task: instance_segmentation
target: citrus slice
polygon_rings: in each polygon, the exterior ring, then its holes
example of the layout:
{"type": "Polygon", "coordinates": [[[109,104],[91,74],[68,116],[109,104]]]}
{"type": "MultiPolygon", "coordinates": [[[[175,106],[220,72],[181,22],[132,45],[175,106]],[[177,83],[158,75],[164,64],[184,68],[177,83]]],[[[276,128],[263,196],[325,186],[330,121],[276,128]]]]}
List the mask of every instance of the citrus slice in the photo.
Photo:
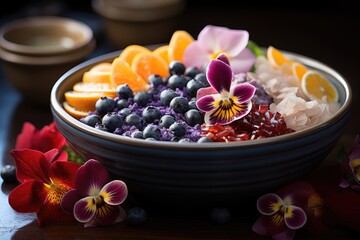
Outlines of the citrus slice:
{"type": "Polygon", "coordinates": [[[67,112],[73,117],[77,119],[79,119],[88,115],[88,112],[81,111],[77,110],[73,107],[69,105],[65,100],[63,103],[63,106],[66,111],[67,112]]]}
{"type": "Polygon", "coordinates": [[[159,47],[154,50],[153,49],[153,54],[154,54],[161,57],[163,59],[169,64],[170,62],[168,54],[169,45],[164,45],[159,47]]]}
{"type": "Polygon", "coordinates": [[[145,47],[140,45],[129,45],[120,53],[119,58],[126,61],[127,62],[131,65],[134,58],[137,54],[145,52],[148,53],[152,52],[151,51],[145,47]]]}
{"type": "Polygon", "coordinates": [[[271,46],[269,46],[267,50],[267,58],[271,65],[276,69],[277,69],[284,65],[284,64],[288,64],[290,66],[292,62],[290,59],[286,58],[284,54],[279,50],[271,46]]]}
{"type": "Polygon", "coordinates": [[[116,91],[112,84],[111,83],[91,82],[79,82],[75,84],[74,83],[73,89],[74,91],[81,92],[96,92],[105,94],[107,96],[112,97],[116,97],[116,91]]]}
{"type": "Polygon", "coordinates": [[[316,100],[321,101],[325,96],[328,103],[339,100],[338,99],[338,94],[337,90],[333,84],[326,78],[323,76],[318,72],[312,70],[308,70],[303,76],[301,82],[301,87],[305,95],[311,100],[316,100]]]}
{"type": "Polygon", "coordinates": [[[291,67],[292,67],[292,73],[300,82],[302,79],[302,78],[304,75],[308,70],[308,68],[307,68],[302,64],[298,62],[294,62],[291,67]]]}
{"type": "Polygon", "coordinates": [[[152,74],[157,74],[161,76],[161,77],[165,77],[169,76],[169,68],[167,62],[160,57],[152,53],[139,53],[134,59],[131,66],[132,70],[137,74],[143,79],[147,81],[149,76],[152,74]]]}
{"type": "Polygon", "coordinates": [[[105,95],[104,93],[94,92],[84,92],[68,91],[64,93],[65,99],[65,101],[73,108],[78,111],[85,112],[94,111],[95,109],[95,104],[98,99],[105,95]]]}
{"type": "Polygon", "coordinates": [[[183,55],[185,50],[188,45],[194,41],[194,38],[187,32],[183,30],[178,30],[173,33],[169,43],[168,56],[170,61],[174,60],[183,62],[183,55]]]}
{"type": "Polygon", "coordinates": [[[133,71],[128,63],[124,60],[119,57],[118,57],[113,60],[112,64],[111,73],[111,81],[112,85],[116,88],[118,85],[127,84],[129,85],[133,92],[137,92],[144,91],[148,89],[149,85],[142,77],[133,71]]]}
{"type": "Polygon", "coordinates": [[[110,77],[111,63],[106,62],[102,62],[94,66],[88,71],[83,74],[82,81],[84,82],[103,83],[110,83],[110,77]]]}

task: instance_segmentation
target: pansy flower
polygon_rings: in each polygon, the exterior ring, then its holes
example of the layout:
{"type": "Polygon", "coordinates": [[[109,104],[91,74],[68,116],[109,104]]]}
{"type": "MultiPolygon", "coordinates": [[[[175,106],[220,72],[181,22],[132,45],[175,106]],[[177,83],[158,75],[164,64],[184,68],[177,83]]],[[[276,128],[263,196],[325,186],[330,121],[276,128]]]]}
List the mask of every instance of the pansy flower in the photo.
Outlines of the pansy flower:
{"type": "Polygon", "coordinates": [[[345,188],[349,187],[354,190],[359,191],[360,191],[360,135],[357,135],[353,145],[343,162],[344,173],[344,177],[339,186],[345,188]]]}
{"type": "Polygon", "coordinates": [[[29,122],[24,122],[21,132],[17,137],[16,142],[15,149],[20,149],[27,148],[41,151],[42,152],[46,152],[54,148],[61,150],[66,143],[64,136],[58,131],[54,123],[44,126],[42,129],[38,130],[34,125],[29,122]]]}
{"type": "Polygon", "coordinates": [[[249,39],[249,33],[244,30],[236,30],[218,26],[208,25],[201,30],[196,40],[189,44],[185,50],[183,57],[184,63],[187,66],[196,66],[201,70],[205,69],[210,60],[217,58],[220,53],[224,53],[229,58],[233,72],[236,74],[242,72],[248,72],[254,64],[256,58],[254,54],[246,47],[249,39]]]}
{"type": "Polygon", "coordinates": [[[75,175],[80,165],[67,161],[67,154],[62,154],[58,157],[58,149],[53,149],[44,153],[40,151],[29,149],[10,150],[11,155],[15,161],[17,178],[21,184],[10,192],[8,200],[10,205],[15,211],[23,213],[36,213],[39,225],[48,222],[69,219],[73,219],[71,216],[62,211],[60,203],[64,194],[75,187],[75,175]]]}
{"type": "Polygon", "coordinates": [[[210,85],[210,87],[199,89],[197,93],[197,100],[196,104],[199,109],[205,113],[204,121],[206,125],[212,125],[216,123],[223,125],[230,123],[245,116],[250,112],[252,105],[251,98],[255,95],[256,88],[252,85],[248,83],[241,83],[239,84],[233,81],[234,75],[230,67],[229,61],[226,55],[222,53],[215,59],[211,60],[207,68],[206,75],[210,85]]]}
{"type": "Polygon", "coordinates": [[[79,169],[76,175],[76,189],[69,191],[63,198],[61,204],[63,209],[67,212],[72,213],[79,222],[84,223],[84,227],[94,227],[98,225],[106,225],[122,221],[125,217],[125,212],[119,205],[125,201],[128,193],[126,184],[122,181],[118,180],[109,181],[109,175],[105,167],[101,163],[94,159],[90,159],[83,164],[79,169]]]}

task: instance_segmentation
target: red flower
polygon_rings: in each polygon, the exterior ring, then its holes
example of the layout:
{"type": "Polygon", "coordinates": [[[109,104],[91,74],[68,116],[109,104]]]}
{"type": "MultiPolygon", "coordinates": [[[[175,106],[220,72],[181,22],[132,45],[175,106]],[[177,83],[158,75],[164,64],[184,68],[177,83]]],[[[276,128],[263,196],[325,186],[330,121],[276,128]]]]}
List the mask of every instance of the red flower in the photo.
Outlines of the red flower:
{"type": "Polygon", "coordinates": [[[65,145],[66,141],[64,137],[57,129],[54,123],[45,126],[40,130],[36,129],[34,125],[29,122],[25,122],[22,129],[21,133],[17,136],[15,149],[20,149],[27,148],[41,151],[42,152],[46,152],[54,148],[61,150],[64,145],[65,145]]]}
{"type": "Polygon", "coordinates": [[[16,164],[16,176],[21,184],[11,191],[8,200],[10,205],[15,211],[23,213],[29,213],[36,212],[38,223],[42,224],[46,222],[53,221],[72,219],[72,216],[62,211],[60,204],[62,198],[67,191],[75,188],[75,176],[80,165],[67,161],[67,155],[64,151],[59,155],[57,149],[53,149],[44,153],[40,151],[29,149],[21,149],[19,150],[11,150],[10,152],[16,164]]]}

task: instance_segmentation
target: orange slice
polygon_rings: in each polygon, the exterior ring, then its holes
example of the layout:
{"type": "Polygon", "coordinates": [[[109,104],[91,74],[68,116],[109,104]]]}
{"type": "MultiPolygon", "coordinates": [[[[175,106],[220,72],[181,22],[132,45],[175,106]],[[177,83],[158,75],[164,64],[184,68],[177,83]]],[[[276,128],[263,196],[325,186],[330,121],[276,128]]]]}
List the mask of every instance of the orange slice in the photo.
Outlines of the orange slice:
{"type": "Polygon", "coordinates": [[[112,64],[111,73],[111,82],[115,88],[119,85],[126,84],[130,85],[129,86],[132,90],[134,92],[144,91],[148,89],[149,85],[146,81],[144,81],[142,77],[133,71],[128,63],[124,60],[119,57],[118,57],[113,60],[112,64]]]}
{"type": "Polygon", "coordinates": [[[83,74],[82,81],[84,82],[103,83],[110,83],[110,77],[111,63],[105,62],[97,64],[88,71],[83,74]]]}
{"type": "Polygon", "coordinates": [[[188,45],[194,41],[194,38],[187,32],[183,30],[178,30],[173,33],[169,43],[168,56],[170,61],[174,60],[183,62],[183,55],[185,50],[188,45]]]}
{"type": "Polygon", "coordinates": [[[129,45],[120,53],[119,58],[126,61],[127,62],[131,65],[134,58],[137,54],[145,52],[148,53],[152,52],[151,51],[145,47],[140,45],[129,45]]]}
{"type": "Polygon", "coordinates": [[[64,93],[65,99],[65,101],[73,108],[78,111],[85,112],[94,111],[95,109],[95,104],[98,99],[105,95],[104,93],[94,92],[84,92],[68,91],[64,93]]]}
{"type": "Polygon", "coordinates": [[[107,96],[112,97],[116,97],[116,91],[112,84],[108,83],[94,82],[79,82],[75,84],[74,83],[73,89],[74,91],[81,92],[96,92],[105,94],[107,96]]]}
{"type": "Polygon", "coordinates": [[[152,74],[157,74],[161,76],[161,77],[165,77],[169,76],[169,68],[167,62],[160,57],[152,53],[139,53],[134,59],[131,66],[132,70],[137,74],[143,79],[147,81],[149,76],[152,74]]]}
{"type": "Polygon", "coordinates": [[[71,106],[65,101],[64,103],[63,101],[63,106],[66,111],[67,112],[73,117],[77,119],[79,119],[88,115],[88,112],[80,111],[75,109],[75,108],[71,106]]]}
{"type": "Polygon", "coordinates": [[[153,54],[154,54],[161,57],[166,62],[169,64],[170,62],[168,54],[169,45],[164,45],[159,47],[154,50],[153,49],[153,54]]]}
{"type": "Polygon", "coordinates": [[[291,67],[292,67],[292,74],[300,81],[301,81],[304,75],[308,70],[308,68],[307,68],[302,64],[298,62],[294,62],[291,67]]]}
{"type": "Polygon", "coordinates": [[[291,60],[287,58],[277,49],[271,46],[269,46],[267,50],[267,58],[273,68],[277,69],[284,65],[284,64],[288,64],[290,68],[290,66],[292,62],[291,60]]]}
{"type": "Polygon", "coordinates": [[[333,84],[326,78],[318,72],[312,70],[308,70],[304,75],[301,82],[301,87],[304,93],[308,98],[312,100],[316,100],[321,101],[325,96],[328,103],[335,101],[338,101],[338,94],[337,90],[333,84]]]}

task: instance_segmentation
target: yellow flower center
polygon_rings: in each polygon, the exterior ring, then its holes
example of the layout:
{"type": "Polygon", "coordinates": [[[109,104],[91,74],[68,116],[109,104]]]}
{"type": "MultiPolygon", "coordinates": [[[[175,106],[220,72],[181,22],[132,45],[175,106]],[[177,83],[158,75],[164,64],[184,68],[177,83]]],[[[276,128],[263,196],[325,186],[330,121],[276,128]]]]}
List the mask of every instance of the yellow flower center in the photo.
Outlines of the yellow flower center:
{"type": "Polygon", "coordinates": [[[59,204],[60,204],[62,198],[65,194],[65,193],[71,189],[71,188],[61,183],[57,183],[50,179],[50,184],[44,184],[47,190],[47,198],[46,200],[52,204],[56,205],[59,204]]]}
{"type": "Polygon", "coordinates": [[[323,200],[319,195],[315,193],[310,196],[308,200],[308,208],[313,212],[314,216],[319,217],[322,215],[323,201],[323,200]]]}
{"type": "Polygon", "coordinates": [[[354,159],[356,160],[352,160],[351,163],[351,167],[353,168],[354,174],[357,180],[360,181],[360,159],[354,159]]]}
{"type": "Polygon", "coordinates": [[[220,99],[214,102],[215,110],[211,115],[215,118],[218,119],[222,119],[229,120],[233,118],[236,114],[240,112],[246,107],[239,103],[238,103],[237,99],[234,95],[233,97],[220,99]]]}
{"type": "Polygon", "coordinates": [[[228,59],[230,59],[227,53],[222,50],[218,50],[220,51],[217,51],[213,53],[210,55],[209,60],[217,59],[216,58],[220,55],[218,54],[224,53],[228,59]]]}

